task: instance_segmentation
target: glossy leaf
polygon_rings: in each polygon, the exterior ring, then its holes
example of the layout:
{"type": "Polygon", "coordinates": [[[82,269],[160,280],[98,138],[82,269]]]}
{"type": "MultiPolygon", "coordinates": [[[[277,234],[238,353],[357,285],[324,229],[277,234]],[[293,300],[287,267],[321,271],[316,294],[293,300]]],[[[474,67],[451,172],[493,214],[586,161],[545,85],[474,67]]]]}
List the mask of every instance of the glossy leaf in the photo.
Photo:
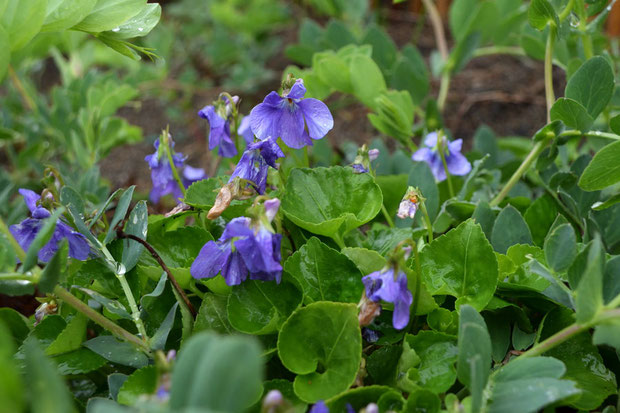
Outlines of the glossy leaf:
{"type": "Polygon", "coordinates": [[[64,353],[53,357],[53,361],[57,364],[58,372],[63,375],[74,375],[85,374],[99,369],[107,363],[107,360],[87,348],[83,347],[68,353],[64,353]]]}
{"type": "Polygon", "coordinates": [[[48,0],[46,14],[41,31],[44,32],[49,32],[65,30],[74,26],[85,18],[91,11],[98,0],[48,0]]]}
{"type": "Polygon", "coordinates": [[[148,364],[148,359],[146,355],[138,350],[134,345],[127,342],[122,342],[111,336],[102,335],[86,341],[83,345],[87,348],[111,362],[136,368],[140,368],[148,364]]]}
{"type": "Polygon", "coordinates": [[[68,352],[79,349],[86,335],[86,327],[88,323],[88,318],[81,313],[77,313],[74,316],[65,328],[51,344],[46,348],[45,353],[47,355],[55,355],[68,352]]]}
{"type": "Polygon", "coordinates": [[[97,33],[113,29],[119,26],[140,12],[146,6],[146,0],[97,0],[97,2],[87,17],[74,27],[74,29],[89,32],[97,33]]]}
{"type": "MultiPolygon", "coordinates": [[[[148,214],[146,203],[145,201],[139,201],[129,215],[127,223],[125,227],[124,232],[145,240],[147,236],[148,214]]],[[[121,261],[127,272],[134,268],[138,261],[140,255],[145,248],[137,241],[129,239],[123,239],[123,251],[121,261]]]]}
{"type": "Polygon", "coordinates": [[[239,331],[251,334],[267,334],[274,333],[288,317],[302,302],[303,294],[294,284],[285,278],[278,284],[272,281],[266,281],[248,280],[239,285],[234,287],[228,299],[227,314],[230,324],[239,331]]]}
{"type": "Polygon", "coordinates": [[[595,238],[589,249],[588,256],[587,265],[575,292],[576,313],[577,322],[584,323],[593,319],[602,308],[603,304],[603,275],[605,264],[604,250],[601,242],[599,238],[595,238]]]}
{"type": "Polygon", "coordinates": [[[468,220],[446,234],[436,239],[422,250],[420,257],[424,283],[431,295],[449,294],[457,298],[457,307],[464,304],[468,304],[481,311],[491,299],[494,293],[498,278],[498,266],[496,257],[480,226],[472,221],[468,220]]]}
{"type": "MultiPolygon", "coordinates": [[[[132,186],[127,189],[124,192],[121,196],[116,207],[115,212],[111,221],[110,222],[108,231],[102,244],[107,244],[115,238],[116,234],[116,226],[124,219],[126,214],[128,210],[132,199],[135,186],[132,186]]],[[[102,0],[97,0],[100,2],[102,0]]]]}
{"type": "Polygon", "coordinates": [[[559,19],[550,2],[546,0],[531,0],[528,10],[528,20],[531,26],[539,30],[543,30],[549,23],[556,27],[559,27],[559,19]]]}
{"type": "Polygon", "coordinates": [[[369,274],[373,272],[381,270],[386,264],[386,259],[377,252],[375,251],[364,248],[359,248],[347,247],[342,250],[341,253],[348,257],[358,268],[362,274],[369,274]]]}
{"type": "Polygon", "coordinates": [[[302,308],[293,313],[281,329],[278,339],[278,353],[284,366],[297,375],[294,382],[295,393],[303,400],[312,403],[322,399],[327,399],[349,388],[355,379],[361,358],[361,337],[356,305],[327,302],[317,302],[302,308]]]}
{"type": "Polygon", "coordinates": [[[382,202],[381,190],[369,174],[355,174],[352,169],[336,166],[329,168],[299,169],[292,170],[286,184],[286,191],[282,198],[281,209],[288,218],[300,227],[317,234],[332,237],[342,235],[374,218],[380,210],[382,202]]]}
{"type": "Polygon", "coordinates": [[[24,47],[40,30],[43,24],[46,14],[47,0],[21,0],[19,1],[7,1],[0,17],[0,25],[6,30],[10,43],[10,50],[15,51],[24,47]]]}
{"type": "Polygon", "coordinates": [[[130,406],[135,405],[139,398],[143,395],[150,395],[155,392],[157,385],[157,368],[154,366],[147,366],[137,370],[129,376],[119,390],[117,398],[118,403],[130,406]]]}
{"type": "Polygon", "coordinates": [[[313,237],[290,257],[284,264],[285,271],[292,275],[302,288],[305,302],[310,303],[317,301],[359,302],[363,288],[361,280],[362,274],[353,262],[346,256],[322,243],[318,238],[313,237]]]}
{"type": "Polygon", "coordinates": [[[235,332],[229,321],[226,308],[227,306],[227,297],[218,295],[211,293],[206,293],[204,297],[194,324],[194,332],[197,332],[205,330],[211,330],[218,333],[225,334],[231,334],[235,332]]]}
{"type": "Polygon", "coordinates": [[[156,3],[149,3],[137,14],[119,26],[106,33],[110,37],[114,39],[127,39],[146,36],[157,24],[161,17],[161,6],[156,3]]]}

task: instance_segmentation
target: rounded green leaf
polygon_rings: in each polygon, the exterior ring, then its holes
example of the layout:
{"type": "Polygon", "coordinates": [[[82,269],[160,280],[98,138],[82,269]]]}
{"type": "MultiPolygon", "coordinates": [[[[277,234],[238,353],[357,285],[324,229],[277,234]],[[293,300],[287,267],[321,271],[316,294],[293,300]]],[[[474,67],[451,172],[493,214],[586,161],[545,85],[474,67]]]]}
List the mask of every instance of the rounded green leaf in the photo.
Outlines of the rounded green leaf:
{"type": "Polygon", "coordinates": [[[560,98],[552,105],[550,112],[550,118],[552,121],[561,120],[565,125],[583,132],[587,132],[590,128],[594,120],[583,106],[575,100],[567,98],[560,98]]]}
{"type": "Polygon", "coordinates": [[[570,224],[562,224],[554,229],[545,240],[544,247],[545,257],[548,265],[556,272],[560,272],[568,269],[577,255],[577,251],[576,236],[574,230],[570,224]]]}
{"type": "Polygon", "coordinates": [[[620,181],[620,162],[617,161],[620,159],[620,141],[616,141],[604,147],[596,153],[584,171],[580,178],[578,185],[583,189],[587,191],[594,191],[603,189],[620,181]]]}
{"type": "Polygon", "coordinates": [[[303,400],[311,403],[334,396],[348,389],[355,380],[361,362],[361,334],[357,314],[356,304],[348,304],[328,302],[316,302],[294,312],[281,329],[278,339],[278,354],[284,366],[298,375],[294,382],[295,393],[303,400]]]}
{"type": "Polygon", "coordinates": [[[376,251],[357,247],[347,247],[342,250],[341,253],[347,256],[352,261],[353,261],[360,271],[365,275],[381,270],[386,264],[387,260],[376,251]]]}
{"type": "Polygon", "coordinates": [[[422,250],[420,257],[424,282],[431,295],[440,295],[445,294],[455,296],[457,305],[468,304],[479,310],[483,310],[493,296],[498,281],[498,266],[495,254],[480,226],[470,219],[433,241],[422,250]]]}
{"type": "Polygon", "coordinates": [[[388,392],[393,392],[394,390],[387,386],[370,385],[349,390],[337,396],[330,399],[326,403],[330,411],[343,412],[347,411],[347,405],[349,405],[356,411],[360,411],[370,403],[377,403],[377,402],[381,396],[388,392]]]}
{"type": "Polygon", "coordinates": [[[13,51],[20,49],[28,43],[40,30],[46,15],[46,10],[47,0],[21,0],[17,1],[9,1],[0,18],[0,24],[7,32],[10,43],[10,50],[13,51]]]}
{"type": "Polygon", "coordinates": [[[278,328],[295,309],[301,304],[303,295],[292,282],[285,279],[279,285],[272,281],[266,281],[248,280],[239,285],[234,287],[228,299],[227,309],[228,319],[231,325],[239,331],[251,334],[268,334],[276,332],[278,328]]]}
{"type": "Polygon", "coordinates": [[[127,39],[146,36],[158,23],[161,17],[161,6],[156,3],[149,3],[140,12],[121,25],[106,33],[109,37],[116,39],[127,39]]]}
{"type": "Polygon", "coordinates": [[[287,181],[285,193],[282,198],[281,209],[288,218],[300,227],[317,234],[333,237],[342,235],[353,229],[358,227],[374,218],[380,210],[382,202],[381,190],[369,174],[355,174],[352,169],[338,166],[329,168],[299,169],[293,169],[287,181]]]}
{"type": "Polygon", "coordinates": [[[528,20],[531,26],[539,30],[543,30],[550,23],[557,27],[559,26],[559,19],[553,7],[549,1],[545,0],[531,0],[528,10],[528,20]]]}
{"type": "Polygon", "coordinates": [[[359,302],[364,287],[361,281],[362,275],[360,271],[352,261],[346,256],[322,243],[318,238],[313,237],[290,257],[285,263],[284,269],[295,278],[302,288],[304,293],[304,301],[308,303],[319,301],[359,302]]]}
{"type": "Polygon", "coordinates": [[[372,58],[361,54],[353,56],[350,61],[349,66],[353,94],[363,103],[368,107],[375,108],[375,100],[381,93],[387,89],[385,80],[379,68],[372,58]]]}

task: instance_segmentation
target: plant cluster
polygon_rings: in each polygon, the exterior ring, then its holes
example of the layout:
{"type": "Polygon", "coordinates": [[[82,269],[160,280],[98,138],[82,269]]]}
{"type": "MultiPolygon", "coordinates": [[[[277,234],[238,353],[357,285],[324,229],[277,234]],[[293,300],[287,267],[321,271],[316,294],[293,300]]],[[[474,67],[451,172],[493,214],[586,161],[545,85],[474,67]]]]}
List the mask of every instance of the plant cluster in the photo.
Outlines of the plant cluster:
{"type": "MultiPolygon", "coordinates": [[[[174,148],[173,132],[166,127],[142,162],[152,177],[151,204],[166,196],[178,204],[164,215],[150,213],[146,199],[135,202],[135,187],[118,189],[107,197],[91,195],[97,189],[76,186],[54,167],[45,168],[39,191],[19,189],[29,216],[0,221],[0,293],[17,296],[37,293],[40,306],[30,319],[9,308],[0,308],[0,406],[14,412],[332,412],[532,412],[559,409],[615,411],[618,400],[620,333],[620,93],[616,83],[619,59],[616,46],[601,34],[601,25],[609,11],[606,0],[454,1],[450,10],[450,28],[454,43],[450,50],[434,2],[423,0],[439,49],[431,57],[431,70],[412,43],[398,49],[384,30],[374,25],[350,31],[347,24],[335,19],[324,28],[307,20],[300,28],[300,43],[286,50],[302,67],[287,68],[279,91],[270,92],[243,117],[237,96],[224,92],[197,112],[209,130],[209,148],[219,154],[216,176],[210,177],[174,148]],[[486,126],[476,131],[471,150],[443,124],[451,79],[470,59],[499,52],[543,60],[548,121],[530,138],[499,138],[486,126]],[[368,121],[397,148],[391,152],[381,140],[359,147],[341,146],[339,155],[327,145],[337,121],[325,99],[336,92],[369,108],[368,121]],[[552,66],[563,68],[567,79],[563,97],[555,98],[552,66]],[[437,100],[430,95],[431,74],[440,79],[437,100]]],[[[93,1],[93,14],[123,10],[114,26],[88,31],[121,53],[134,47],[112,35],[149,11],[128,9],[133,0],[93,1]]],[[[344,2],[311,1],[321,10],[347,18],[344,2]]],[[[50,1],[49,16],[74,10],[67,1],[50,1]]],[[[101,108],[97,86],[86,86],[94,107],[101,108]]],[[[111,116],[124,99],[112,99],[105,116],[111,116]]],[[[86,14],[61,28],[80,28],[86,14]]],[[[57,126],[62,132],[81,127],[73,124],[57,126]]],[[[210,8],[225,14],[227,2],[210,8]]]]}

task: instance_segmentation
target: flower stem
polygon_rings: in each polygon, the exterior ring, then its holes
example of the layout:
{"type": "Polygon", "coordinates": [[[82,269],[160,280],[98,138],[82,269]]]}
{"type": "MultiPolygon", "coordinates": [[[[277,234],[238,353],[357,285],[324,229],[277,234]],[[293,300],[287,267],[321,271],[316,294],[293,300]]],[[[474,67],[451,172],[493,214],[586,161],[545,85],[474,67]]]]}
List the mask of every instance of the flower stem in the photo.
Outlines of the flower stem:
{"type": "Polygon", "coordinates": [[[347,247],[343,240],[341,235],[339,234],[334,234],[332,238],[340,248],[341,250],[347,247]]]}
{"type": "Polygon", "coordinates": [[[531,165],[545,148],[547,144],[548,140],[544,139],[536,143],[530,152],[519,167],[513,174],[502,190],[500,192],[490,203],[490,206],[498,206],[499,204],[507,195],[514,186],[520,179],[524,173],[528,170],[531,165]]]}
{"type": "Polygon", "coordinates": [[[422,212],[427,230],[428,234],[428,243],[432,242],[433,240],[433,232],[431,220],[425,205],[425,202],[421,202],[420,205],[420,209],[422,212]]]}
{"type": "Polygon", "coordinates": [[[451,179],[451,176],[449,172],[447,163],[443,149],[444,148],[439,148],[439,153],[442,160],[442,162],[446,176],[446,178],[448,186],[450,198],[454,198],[455,197],[455,193],[453,187],[451,179]]]}
{"type": "Polygon", "coordinates": [[[132,343],[146,352],[150,352],[148,345],[145,341],[137,337],[91,308],[65,289],[57,285],[54,290],[54,294],[66,303],[89,318],[96,323],[116,336],[127,341],[132,343]]]}
{"type": "Polygon", "coordinates": [[[131,310],[132,319],[140,335],[146,340],[148,340],[148,338],[144,324],[140,317],[140,312],[131,289],[125,276],[125,272],[124,265],[121,269],[118,264],[107,249],[105,245],[101,245],[101,250],[108,264],[114,273],[120,283],[131,310]]]}
{"type": "Polygon", "coordinates": [[[545,90],[547,113],[547,122],[550,123],[550,112],[551,108],[555,102],[555,98],[553,86],[553,64],[552,60],[553,56],[553,50],[556,34],[556,29],[553,25],[550,26],[546,46],[544,69],[544,76],[545,90]]]}
{"type": "Polygon", "coordinates": [[[381,209],[383,214],[389,226],[389,227],[394,228],[394,223],[383,203],[382,202],[381,209]]]}
{"type": "Polygon", "coordinates": [[[438,10],[434,4],[433,0],[422,0],[424,7],[428,13],[433,30],[438,49],[443,60],[447,61],[449,55],[447,43],[443,25],[441,17],[438,10]]]}
{"type": "Polygon", "coordinates": [[[560,21],[562,21],[566,19],[570,14],[574,6],[575,0],[569,0],[565,7],[562,11],[558,16],[560,21]]]}
{"type": "Polygon", "coordinates": [[[31,275],[21,273],[17,272],[11,272],[7,273],[0,273],[0,281],[20,280],[34,282],[36,283],[35,277],[31,275]]]}
{"type": "Polygon", "coordinates": [[[416,268],[416,278],[415,283],[416,287],[413,299],[413,304],[412,313],[415,319],[418,306],[419,299],[420,295],[421,285],[421,276],[422,278],[420,260],[419,256],[418,247],[415,242],[412,247],[414,255],[415,264],[416,268]]]}
{"type": "Polygon", "coordinates": [[[29,110],[36,111],[37,109],[36,105],[30,96],[27,92],[21,81],[17,75],[17,74],[11,65],[8,65],[8,72],[11,79],[22,99],[25,107],[29,110]]]}
{"type": "Polygon", "coordinates": [[[160,143],[165,143],[164,149],[166,153],[174,179],[175,179],[184,198],[185,197],[186,191],[183,183],[180,177],[177,169],[174,163],[172,152],[172,148],[171,148],[168,136],[169,136],[169,128],[167,125],[166,130],[162,131],[162,139],[160,139],[160,143]]]}
{"type": "Polygon", "coordinates": [[[441,80],[437,103],[438,107],[440,113],[442,113],[444,109],[451,80],[451,74],[448,72],[444,72],[442,75],[441,80]]]}

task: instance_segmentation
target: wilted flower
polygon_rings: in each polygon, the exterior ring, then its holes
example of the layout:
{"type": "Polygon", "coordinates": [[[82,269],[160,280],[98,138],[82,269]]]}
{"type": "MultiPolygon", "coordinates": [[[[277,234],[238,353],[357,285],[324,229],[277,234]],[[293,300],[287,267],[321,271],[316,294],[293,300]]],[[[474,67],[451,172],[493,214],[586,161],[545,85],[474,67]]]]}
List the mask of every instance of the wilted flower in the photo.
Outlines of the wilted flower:
{"type": "Polygon", "coordinates": [[[425,147],[421,148],[414,153],[412,157],[413,161],[422,161],[427,163],[436,179],[441,182],[446,179],[446,174],[440,152],[443,151],[448,171],[452,175],[462,176],[468,174],[471,170],[471,165],[461,153],[463,139],[459,139],[449,142],[442,134],[439,140],[437,132],[430,132],[424,140],[425,147]]]}
{"type": "Polygon", "coordinates": [[[374,272],[362,278],[365,289],[366,296],[371,300],[375,302],[383,301],[393,303],[394,309],[392,323],[395,329],[402,329],[407,326],[409,319],[409,308],[413,301],[413,297],[407,286],[407,278],[404,272],[398,272],[395,278],[394,269],[390,268],[374,272]]]}
{"type": "MultiPolygon", "coordinates": [[[[282,270],[280,249],[281,241],[281,234],[274,233],[267,218],[253,221],[246,217],[238,217],[228,223],[222,235],[218,241],[210,241],[205,244],[190,268],[191,275],[195,278],[211,278],[216,276],[220,271],[228,286],[237,285],[244,281],[249,275],[249,279],[280,282],[282,270]]],[[[269,212],[269,216],[276,214],[269,212]]]]}
{"type": "MultiPolygon", "coordinates": [[[[145,161],[147,161],[151,170],[151,176],[153,188],[150,194],[150,198],[153,203],[157,203],[163,195],[171,194],[177,199],[182,198],[182,193],[175,178],[164,147],[160,148],[159,138],[153,143],[156,150],[153,154],[145,156],[145,161]]],[[[194,168],[190,166],[184,166],[185,158],[181,153],[172,153],[172,158],[176,169],[181,171],[182,174],[181,179],[186,187],[195,182],[206,178],[205,170],[198,168],[194,168]]],[[[174,147],[174,143],[170,138],[170,151],[174,147]]]]}
{"type": "Polygon", "coordinates": [[[229,181],[230,183],[237,177],[249,181],[259,194],[264,194],[266,187],[266,183],[269,166],[277,168],[275,161],[279,158],[284,156],[284,154],[274,139],[267,139],[250,144],[239,161],[229,181]]]}
{"type": "MultiPolygon", "coordinates": [[[[33,191],[25,189],[19,189],[19,193],[22,195],[27,206],[31,213],[32,218],[27,218],[20,223],[10,226],[10,231],[24,251],[28,249],[43,225],[45,219],[52,215],[47,209],[37,205],[41,197],[33,191]]],[[[43,262],[48,262],[54,255],[58,249],[61,241],[66,238],[69,246],[69,256],[82,261],[88,258],[90,251],[90,247],[85,237],[60,220],[58,220],[53,235],[46,245],[38,251],[38,258],[43,262]]]]}
{"type": "Polygon", "coordinates": [[[407,218],[414,218],[420,202],[420,198],[417,191],[413,187],[409,187],[405,195],[401,201],[398,209],[397,216],[402,219],[407,218]]]}
{"type": "Polygon", "coordinates": [[[280,138],[291,148],[301,148],[308,145],[312,145],[312,139],[322,139],[333,127],[333,118],[327,106],[322,102],[313,98],[303,99],[306,89],[302,79],[297,79],[288,92],[283,97],[274,91],[267,95],[262,103],[253,108],[250,114],[250,123],[252,131],[259,139],[280,138]]]}
{"type": "Polygon", "coordinates": [[[232,105],[236,105],[239,99],[236,95],[232,97],[232,104],[228,98],[223,96],[212,105],[208,105],[199,111],[198,115],[203,118],[208,120],[210,129],[209,136],[209,149],[211,150],[219,145],[218,154],[224,157],[234,157],[237,153],[237,149],[233,141],[230,136],[230,121],[233,110],[232,105]]]}
{"type": "Polygon", "coordinates": [[[366,173],[370,171],[371,162],[377,158],[379,154],[379,149],[374,149],[368,150],[367,144],[363,144],[358,150],[357,155],[352,165],[351,165],[355,173],[366,173]]]}

